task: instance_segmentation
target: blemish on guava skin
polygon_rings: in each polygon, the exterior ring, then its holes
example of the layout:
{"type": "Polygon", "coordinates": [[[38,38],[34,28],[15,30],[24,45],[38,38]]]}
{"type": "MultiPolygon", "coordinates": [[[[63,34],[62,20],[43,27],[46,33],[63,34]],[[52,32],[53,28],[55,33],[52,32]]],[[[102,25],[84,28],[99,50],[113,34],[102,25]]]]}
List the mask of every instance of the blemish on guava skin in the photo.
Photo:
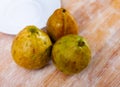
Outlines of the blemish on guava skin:
{"type": "Polygon", "coordinates": [[[30,36],[31,35],[26,36],[29,38],[30,36]]]}
{"type": "Polygon", "coordinates": [[[63,70],[60,71],[63,72],[63,70]]]}
{"type": "Polygon", "coordinates": [[[21,58],[19,58],[19,61],[21,61],[21,58]]]}
{"type": "Polygon", "coordinates": [[[45,40],[44,42],[45,46],[47,44],[45,40]]]}
{"type": "Polygon", "coordinates": [[[69,64],[67,61],[64,65],[64,67],[67,67],[69,64]]]}
{"type": "Polygon", "coordinates": [[[25,45],[27,48],[28,44],[28,43],[26,43],[25,45]]]}
{"type": "Polygon", "coordinates": [[[18,38],[20,37],[16,37],[16,41],[18,38]]]}
{"type": "Polygon", "coordinates": [[[13,53],[16,54],[16,51],[14,49],[13,53]]]}
{"type": "Polygon", "coordinates": [[[38,30],[36,33],[39,35],[39,34],[38,30]]]}
{"type": "Polygon", "coordinates": [[[61,42],[58,42],[58,44],[61,44],[61,42]]]}
{"type": "Polygon", "coordinates": [[[77,71],[80,70],[76,68],[75,70],[77,71]]]}
{"type": "Polygon", "coordinates": [[[77,63],[74,61],[73,64],[74,65],[77,63]]]}
{"type": "Polygon", "coordinates": [[[32,52],[33,50],[33,53],[35,53],[35,49],[33,48],[32,52]]]}

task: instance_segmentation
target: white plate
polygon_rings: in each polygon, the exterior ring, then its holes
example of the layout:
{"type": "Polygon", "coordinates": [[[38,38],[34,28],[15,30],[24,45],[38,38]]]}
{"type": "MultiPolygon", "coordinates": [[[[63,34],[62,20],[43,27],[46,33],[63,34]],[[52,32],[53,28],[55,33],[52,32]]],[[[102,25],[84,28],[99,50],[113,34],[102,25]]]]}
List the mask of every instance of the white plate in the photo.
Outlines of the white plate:
{"type": "Polygon", "coordinates": [[[35,25],[40,28],[44,27],[45,26],[49,16],[54,12],[54,10],[60,7],[60,0],[1,0],[0,3],[0,32],[2,32],[12,34],[16,34],[23,28],[28,25],[35,25]]]}

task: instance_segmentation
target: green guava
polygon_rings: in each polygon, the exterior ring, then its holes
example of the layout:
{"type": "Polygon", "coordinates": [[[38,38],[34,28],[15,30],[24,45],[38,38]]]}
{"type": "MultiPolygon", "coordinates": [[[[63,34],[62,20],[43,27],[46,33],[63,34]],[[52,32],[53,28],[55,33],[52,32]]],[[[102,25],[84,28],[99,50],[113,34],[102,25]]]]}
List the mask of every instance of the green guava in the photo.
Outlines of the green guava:
{"type": "Polygon", "coordinates": [[[69,75],[73,74],[78,73],[87,67],[91,59],[91,53],[90,48],[89,48],[87,43],[85,39],[86,38],[80,37],[82,36],[74,35],[71,34],[69,35],[64,36],[57,41],[54,45],[52,51],[52,59],[54,64],[58,69],[64,73],[69,75]]]}

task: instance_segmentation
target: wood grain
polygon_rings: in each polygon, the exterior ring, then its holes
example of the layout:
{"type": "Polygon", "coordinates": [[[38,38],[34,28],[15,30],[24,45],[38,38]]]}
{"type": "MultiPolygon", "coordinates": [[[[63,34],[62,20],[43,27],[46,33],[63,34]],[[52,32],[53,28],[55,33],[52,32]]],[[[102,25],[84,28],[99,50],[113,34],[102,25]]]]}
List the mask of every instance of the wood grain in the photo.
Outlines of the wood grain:
{"type": "Polygon", "coordinates": [[[1,33],[0,34],[0,87],[120,87],[120,1],[118,0],[62,0],[62,7],[63,7],[70,11],[70,12],[73,16],[77,22],[79,26],[79,35],[84,36],[87,40],[90,46],[92,53],[92,59],[88,67],[81,72],[81,73],[70,76],[65,75],[61,72],[55,68],[55,67],[51,61],[48,65],[43,68],[39,70],[32,70],[32,71],[22,68],[15,64],[10,53],[12,41],[13,41],[14,37],[13,35],[9,35],[1,33]]]}

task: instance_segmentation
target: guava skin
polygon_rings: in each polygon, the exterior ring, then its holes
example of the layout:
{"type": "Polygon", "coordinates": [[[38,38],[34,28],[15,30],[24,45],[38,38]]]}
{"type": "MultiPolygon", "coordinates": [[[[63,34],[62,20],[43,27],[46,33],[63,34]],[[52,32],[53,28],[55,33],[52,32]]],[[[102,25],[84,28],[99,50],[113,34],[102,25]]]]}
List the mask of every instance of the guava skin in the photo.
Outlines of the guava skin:
{"type": "Polygon", "coordinates": [[[18,34],[14,39],[12,44],[11,51],[13,58],[13,59],[16,63],[17,64],[27,69],[38,69],[44,67],[47,63],[48,65],[48,63],[50,59],[50,55],[52,54],[50,54],[52,43],[49,37],[46,33],[39,29],[35,26],[31,26],[33,25],[25,27],[21,32],[18,33],[18,34]]]}
{"type": "Polygon", "coordinates": [[[81,72],[81,71],[87,67],[91,59],[91,52],[85,39],[85,38],[82,37],[77,35],[67,35],[65,36],[64,36],[57,41],[54,45],[52,51],[52,59],[55,66],[62,72],[68,75],[70,75],[81,72]]]}
{"type": "Polygon", "coordinates": [[[49,18],[47,22],[46,29],[48,33],[52,40],[53,41],[55,42],[56,41],[63,36],[67,35],[68,34],[78,34],[78,26],[75,20],[71,14],[65,9],[63,8],[58,8],[60,9],[56,9],[54,12],[49,18]]]}

